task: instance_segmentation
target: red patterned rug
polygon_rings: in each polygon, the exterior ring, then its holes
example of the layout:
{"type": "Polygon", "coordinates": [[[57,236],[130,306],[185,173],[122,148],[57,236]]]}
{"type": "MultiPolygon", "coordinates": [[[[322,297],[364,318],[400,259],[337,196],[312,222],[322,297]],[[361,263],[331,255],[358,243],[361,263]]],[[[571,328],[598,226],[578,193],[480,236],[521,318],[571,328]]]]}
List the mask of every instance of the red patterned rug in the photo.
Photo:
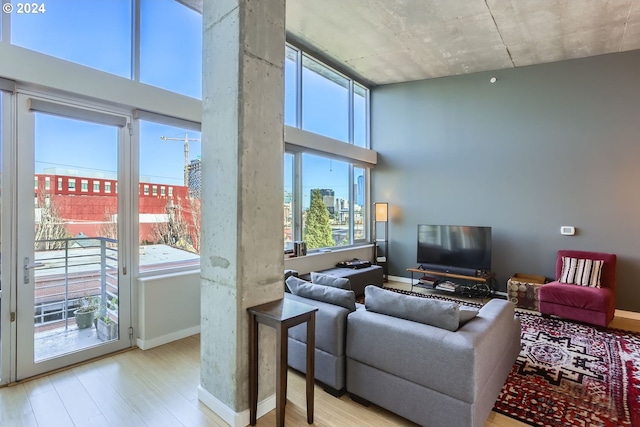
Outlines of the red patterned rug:
{"type": "MultiPolygon", "coordinates": [[[[631,332],[590,326],[557,319],[550,319],[518,310],[517,314],[522,324],[522,349],[495,404],[494,410],[524,423],[535,426],[556,427],[576,426],[585,427],[640,427],[640,334],[631,332]]],[[[398,291],[402,293],[434,298],[429,295],[398,291]]],[[[434,296],[439,299],[449,298],[434,296]]]]}

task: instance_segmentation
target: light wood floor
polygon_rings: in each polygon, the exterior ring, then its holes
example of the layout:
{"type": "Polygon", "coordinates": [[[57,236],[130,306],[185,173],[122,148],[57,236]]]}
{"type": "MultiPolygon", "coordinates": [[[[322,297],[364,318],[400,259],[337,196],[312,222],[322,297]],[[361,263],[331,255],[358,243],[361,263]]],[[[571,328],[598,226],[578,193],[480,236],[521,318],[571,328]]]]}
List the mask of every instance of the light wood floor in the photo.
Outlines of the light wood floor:
{"type": "MultiPolygon", "coordinates": [[[[33,380],[0,389],[0,427],[34,426],[43,427],[88,426],[132,427],[137,426],[161,427],[166,426],[226,426],[225,422],[197,400],[197,387],[199,383],[200,351],[199,336],[195,336],[145,351],[136,349],[111,356],[33,380]]],[[[315,397],[315,425],[330,427],[363,426],[373,427],[414,426],[414,424],[375,406],[365,407],[354,402],[346,395],[338,399],[324,392],[320,387],[316,386],[315,397]]],[[[288,400],[286,411],[286,425],[290,427],[306,426],[304,377],[292,370],[289,375],[288,400]]],[[[640,313],[619,312],[611,326],[640,331],[640,313]]],[[[492,412],[484,427],[524,427],[527,425],[492,412]]],[[[258,427],[270,427],[275,425],[275,412],[271,412],[258,420],[258,427]]]]}

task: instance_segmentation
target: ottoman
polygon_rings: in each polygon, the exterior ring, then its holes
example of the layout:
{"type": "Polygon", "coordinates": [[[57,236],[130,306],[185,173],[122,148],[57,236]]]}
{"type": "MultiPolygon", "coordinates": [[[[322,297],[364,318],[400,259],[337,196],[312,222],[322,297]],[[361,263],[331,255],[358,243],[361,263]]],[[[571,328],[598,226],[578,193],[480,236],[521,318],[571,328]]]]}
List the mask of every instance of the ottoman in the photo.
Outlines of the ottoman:
{"type": "Polygon", "coordinates": [[[336,277],[348,278],[350,280],[351,288],[357,296],[364,294],[364,288],[369,285],[374,285],[379,287],[383,287],[383,269],[381,266],[373,265],[372,266],[360,269],[346,268],[334,268],[318,271],[320,273],[336,277]]]}

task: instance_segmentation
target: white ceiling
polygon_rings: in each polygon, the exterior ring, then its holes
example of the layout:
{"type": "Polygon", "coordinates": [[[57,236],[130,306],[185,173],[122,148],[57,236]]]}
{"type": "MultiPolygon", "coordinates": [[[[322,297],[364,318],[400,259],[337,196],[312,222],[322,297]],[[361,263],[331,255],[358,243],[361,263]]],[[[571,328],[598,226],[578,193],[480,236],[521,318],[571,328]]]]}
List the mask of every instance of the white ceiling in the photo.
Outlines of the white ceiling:
{"type": "MultiPolygon", "coordinates": [[[[640,0],[286,0],[286,27],[289,38],[338,65],[343,69],[373,85],[377,85],[517,67],[631,50],[640,49],[640,0]]],[[[201,10],[202,0],[179,0],[201,10]]]]}

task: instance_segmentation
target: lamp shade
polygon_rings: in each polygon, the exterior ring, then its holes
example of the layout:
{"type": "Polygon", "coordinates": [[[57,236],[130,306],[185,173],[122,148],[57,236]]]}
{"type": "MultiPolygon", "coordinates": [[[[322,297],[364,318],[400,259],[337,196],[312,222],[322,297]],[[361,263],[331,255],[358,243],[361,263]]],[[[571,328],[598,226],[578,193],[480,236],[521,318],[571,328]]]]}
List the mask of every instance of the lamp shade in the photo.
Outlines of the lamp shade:
{"type": "Polygon", "coordinates": [[[375,203],[375,221],[378,222],[387,222],[388,220],[388,203],[375,203]]]}

